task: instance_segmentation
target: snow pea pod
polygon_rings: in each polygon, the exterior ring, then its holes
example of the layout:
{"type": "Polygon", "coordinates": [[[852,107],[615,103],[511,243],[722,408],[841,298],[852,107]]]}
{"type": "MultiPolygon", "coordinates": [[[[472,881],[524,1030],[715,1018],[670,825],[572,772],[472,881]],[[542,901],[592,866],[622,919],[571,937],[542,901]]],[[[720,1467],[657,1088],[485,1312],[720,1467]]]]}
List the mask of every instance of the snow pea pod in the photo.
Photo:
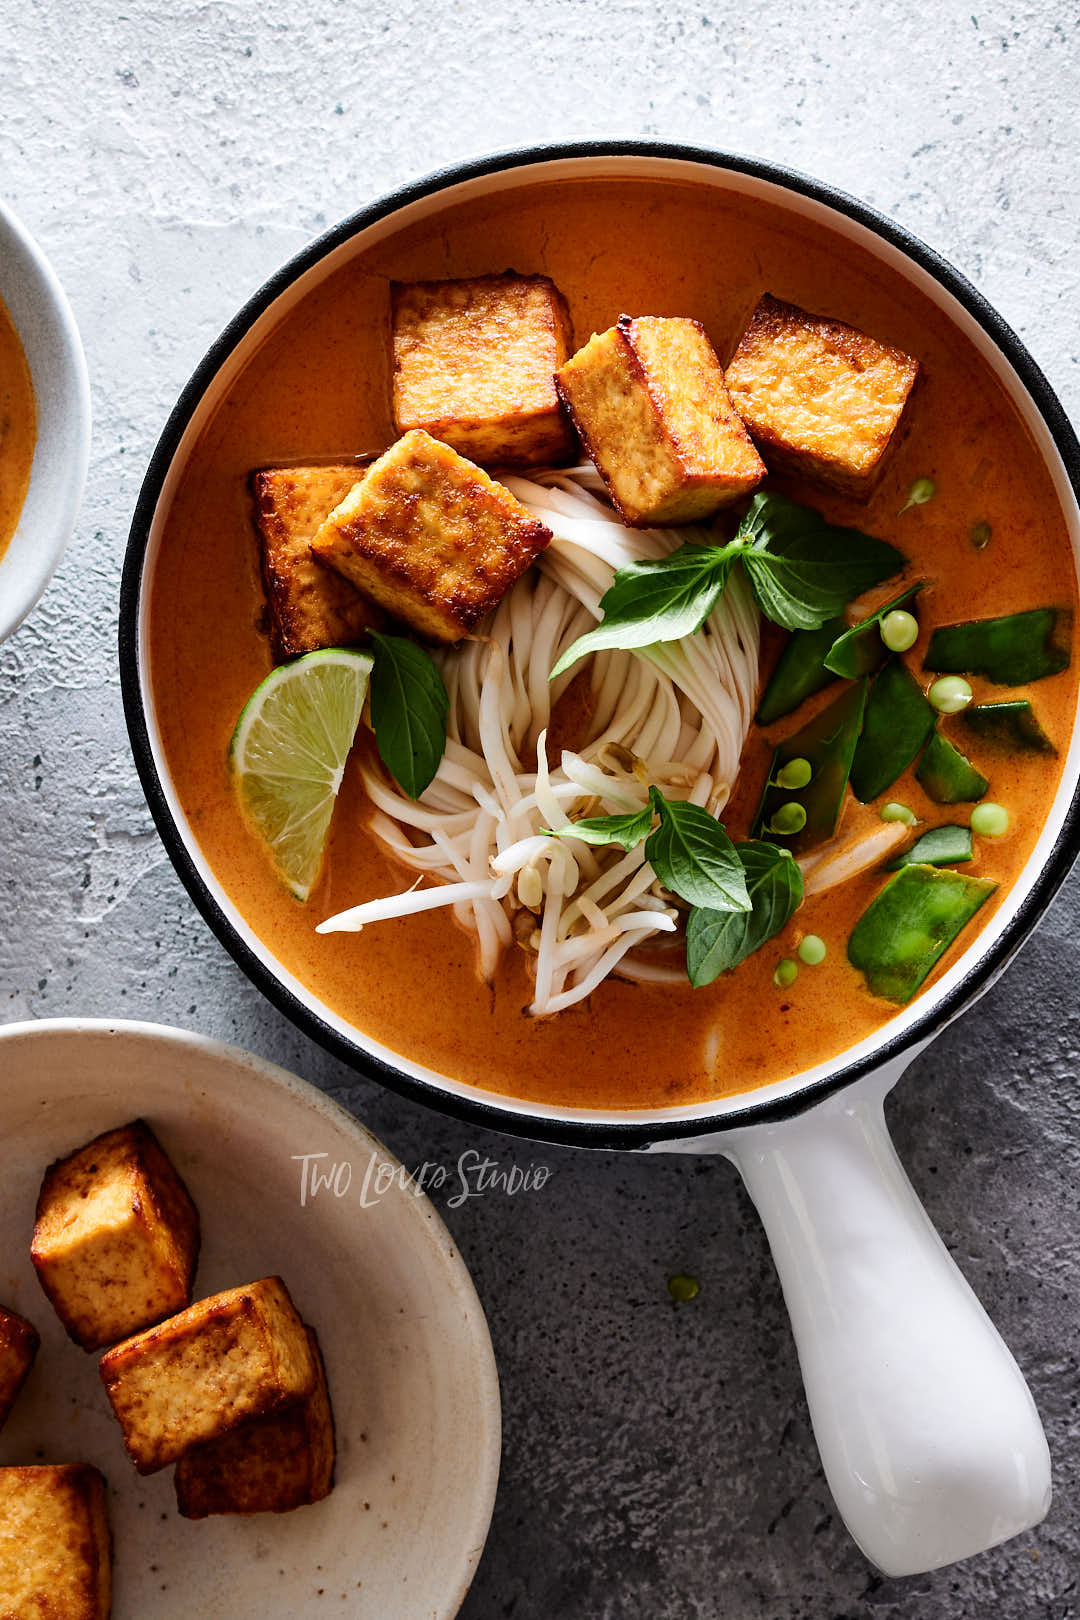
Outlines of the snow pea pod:
{"type": "Polygon", "coordinates": [[[918,780],[930,799],[939,804],[950,804],[979,801],[986,793],[990,783],[940,731],[935,731],[926,746],[915,773],[918,780]]]}
{"type": "Polygon", "coordinates": [[[983,740],[1012,752],[1019,751],[1052,754],[1057,751],[1036,717],[1029,700],[1024,699],[999,703],[973,706],[963,711],[959,717],[960,722],[983,740]]]}
{"type": "Polygon", "coordinates": [[[848,960],[864,973],[870,992],[896,1003],[908,1003],[957,936],[997,887],[994,882],[926,865],[908,865],[894,875],[858,920],[848,942],[848,960]]]}
{"type": "Polygon", "coordinates": [[[938,627],[932,634],[923,667],[933,672],[979,674],[998,685],[1019,686],[1063,671],[1070,663],[1072,613],[1065,609],[1041,608],[1007,616],[938,627]]]}
{"type": "Polygon", "coordinates": [[[781,742],[774,751],[768,780],[754,825],[754,836],[767,838],[798,854],[831,837],[836,827],[863,718],[866,696],[866,680],[851,685],[801,729],[781,742]],[[777,773],[791,760],[799,758],[809,761],[813,772],[808,785],[795,793],[776,784],[777,773]],[[789,803],[801,806],[806,812],[805,823],[789,837],[765,830],[777,812],[789,803]]]}
{"type": "Polygon", "coordinates": [[[888,614],[900,608],[923,589],[923,582],[910,586],[871,615],[845,630],[835,641],[825,657],[825,668],[842,677],[857,678],[878,669],[889,654],[881,635],[881,623],[888,614]]]}
{"type": "Polygon", "coordinates": [[[874,681],[868,697],[863,728],[851,769],[851,784],[856,797],[865,803],[877,797],[895,781],[923,748],[935,726],[937,715],[900,658],[893,657],[884,666],[874,681]]]}
{"type": "Polygon", "coordinates": [[[836,677],[824,666],[824,658],[845,628],[845,619],[838,617],[829,620],[818,630],[797,630],[790,635],[759,704],[755,719],[759,725],[768,725],[794,711],[804,700],[829,684],[836,677]]]}
{"type": "Polygon", "coordinates": [[[897,871],[907,866],[923,864],[937,866],[952,865],[971,860],[973,856],[973,842],[971,828],[958,825],[943,825],[929,830],[886,866],[887,871],[897,871]]]}

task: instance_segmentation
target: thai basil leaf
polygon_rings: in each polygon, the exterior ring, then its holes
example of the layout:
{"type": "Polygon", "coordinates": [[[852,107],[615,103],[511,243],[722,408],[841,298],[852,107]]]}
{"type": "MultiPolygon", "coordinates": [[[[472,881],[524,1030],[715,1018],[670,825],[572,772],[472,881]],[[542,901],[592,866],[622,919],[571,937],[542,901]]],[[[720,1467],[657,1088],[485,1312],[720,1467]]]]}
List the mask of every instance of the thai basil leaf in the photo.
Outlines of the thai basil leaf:
{"type": "Polygon", "coordinates": [[[654,814],[653,804],[649,803],[639,811],[603,817],[582,819],[563,828],[547,830],[556,836],[577,838],[593,845],[619,844],[623,849],[629,852],[644,840],[651,830],[654,814]]]}
{"type": "Polygon", "coordinates": [[[828,619],[837,615],[849,601],[903,569],[906,558],[893,546],[859,531],[830,525],[817,511],[771,492],[756,493],[735,537],[750,583],[764,615],[792,631],[817,629],[828,619]]]}
{"type": "Polygon", "coordinates": [[[448,696],[442,677],[429,653],[415,642],[403,637],[372,633],[373,666],[370,686],[372,723],[379,757],[402,790],[415,800],[420,797],[434,777],[445,751],[448,696]]]}
{"type": "Polygon", "coordinates": [[[688,543],[664,558],[636,562],[616,571],[613,583],[602,599],[603,620],[571,645],[553,667],[552,679],[588,654],[608,648],[635,648],[678,639],[696,632],[715,607],[724,588],[733,558],[731,548],[688,543]]]}
{"type": "Polygon", "coordinates": [[[706,809],[681,801],[668,801],[653,787],[649,798],[660,817],[659,825],[646,841],[645,852],[661,885],[693,906],[702,906],[719,911],[749,912],[751,906],[744,871],[734,845],[718,821],[706,809]]]}
{"type": "Polygon", "coordinates": [[[765,841],[750,840],[735,845],[736,853],[743,867],[751,906],[750,912],[718,911],[696,906],[689,915],[686,934],[687,974],[693,987],[701,987],[737,965],[779,932],[786,924],[803,898],[802,872],[790,852],[765,841]]]}

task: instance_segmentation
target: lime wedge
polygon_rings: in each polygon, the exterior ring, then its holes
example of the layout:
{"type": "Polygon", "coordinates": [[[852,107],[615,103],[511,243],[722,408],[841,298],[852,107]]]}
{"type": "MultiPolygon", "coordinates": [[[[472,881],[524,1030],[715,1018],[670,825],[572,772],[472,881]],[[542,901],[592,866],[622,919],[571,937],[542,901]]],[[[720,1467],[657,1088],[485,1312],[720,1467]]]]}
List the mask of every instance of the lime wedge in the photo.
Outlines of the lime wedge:
{"type": "Polygon", "coordinates": [[[308,898],[321,870],[333,808],[361,715],[373,659],[366,653],[340,649],[318,650],[274,670],[258,687],[241,712],[229,749],[229,768],[244,816],[265,845],[277,873],[301,902],[308,898]]]}

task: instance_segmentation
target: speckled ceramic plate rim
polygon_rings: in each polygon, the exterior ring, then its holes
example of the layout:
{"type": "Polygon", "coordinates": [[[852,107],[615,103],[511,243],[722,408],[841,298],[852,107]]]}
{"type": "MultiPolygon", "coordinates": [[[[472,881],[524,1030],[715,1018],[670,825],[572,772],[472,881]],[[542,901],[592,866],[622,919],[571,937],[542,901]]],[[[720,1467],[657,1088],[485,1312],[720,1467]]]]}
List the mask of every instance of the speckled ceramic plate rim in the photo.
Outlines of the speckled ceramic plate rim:
{"type": "MultiPolygon", "coordinates": [[[[269,953],[222,895],[214,893],[205,868],[189,849],[158,768],[144,697],[141,635],[143,571],[159,499],[184,433],[216,377],[255,323],[307,271],[372,225],[416,203],[483,177],[570,163],[615,178],[612,162],[686,164],[762,182],[822,207],[869,232],[944,290],[987,338],[995,356],[1006,362],[1027,396],[1058,457],[1072,498],[1080,497],[1080,444],[1049,383],[1018,337],[976,289],[940,255],[877,211],[826,184],[787,168],[748,157],[664,142],[612,140],[559,144],[500,152],[438,171],[383,197],[340,223],[295,256],[246,303],[207,354],[181,394],[152,457],[133,518],[122,584],[119,641],[124,704],[134,757],[155,823],[180,878],[215,935],[264,995],[298,1027],[352,1067],[392,1089],[453,1116],[511,1134],[598,1148],[637,1148],[790,1116],[926,1043],[991,985],[1031,933],[1080,852],[1080,743],[1076,729],[1058,796],[1040,844],[1037,873],[1014,903],[1008,904],[937,986],[889,1023],[883,1035],[862,1042],[838,1060],[771,1086],[693,1107],[618,1112],[551,1107],[479,1091],[422,1068],[310,1005],[304,988],[267,960],[269,953]]],[[[1024,875],[1037,867],[1034,855],[1024,875]]]]}
{"type": "MultiPolygon", "coordinates": [[[[387,1194],[399,1204],[402,1224],[412,1246],[426,1246],[435,1257],[449,1292],[464,1308],[461,1318],[472,1326],[460,1330],[462,1361],[470,1366],[481,1424],[469,1432],[469,1445],[474,1448],[475,1471],[469,1475],[475,1505],[468,1533],[462,1537],[460,1572],[439,1611],[443,1620],[454,1620],[472,1582],[488,1533],[497,1490],[501,1456],[501,1407],[498,1374],[485,1313],[471,1276],[457,1246],[432,1201],[421,1191],[406,1191],[394,1177],[387,1194]]],[[[70,1035],[74,1044],[84,1037],[145,1042],[149,1050],[164,1044],[228,1068],[246,1069],[270,1090],[282,1092],[361,1150],[400,1172],[400,1163],[360,1120],[309,1083],[276,1064],[227,1043],[183,1029],[137,1021],[68,1017],[0,1025],[0,1074],[6,1047],[20,1041],[32,1043],[70,1035]]],[[[77,1055],[72,1058],[73,1074],[77,1074],[77,1055]]]]}

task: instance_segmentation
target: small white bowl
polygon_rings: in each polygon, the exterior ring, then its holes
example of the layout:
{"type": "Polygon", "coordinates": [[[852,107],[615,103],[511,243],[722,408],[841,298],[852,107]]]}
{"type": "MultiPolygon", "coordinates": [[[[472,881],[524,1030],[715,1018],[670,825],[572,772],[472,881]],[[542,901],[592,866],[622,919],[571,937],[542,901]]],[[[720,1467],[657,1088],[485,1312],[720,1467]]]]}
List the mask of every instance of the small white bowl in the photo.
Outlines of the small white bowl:
{"type": "Polygon", "coordinates": [[[68,299],[44,254],[16,216],[0,200],[0,294],[18,334],[31,372],[37,416],[37,434],[29,485],[14,536],[0,559],[0,642],[10,635],[39,600],[58,564],[75,525],[85,485],[90,445],[91,415],[89,383],[81,339],[68,299]]]}
{"type": "Polygon", "coordinates": [[[197,1035],[149,1025],[72,1019],[0,1026],[0,1302],[28,1317],[41,1332],[41,1351],[0,1437],[0,1465],[87,1460],[105,1473],[115,1546],[114,1620],[184,1620],[193,1615],[229,1615],[231,1620],[272,1620],[317,1615],[448,1620],[457,1613],[484,1546],[499,1474],[500,1411],[497,1375],[485,1317],[468,1272],[434,1206],[363,1126],[313,1087],[269,1063],[197,1035]],[[141,1115],[157,1131],[196,1200],[202,1231],[196,1298],[278,1272],[320,1337],[334,1410],[338,1450],[335,1488],[327,1500],[286,1514],[190,1521],[178,1517],[170,1469],[143,1478],[129,1463],[100,1384],[97,1361],[69,1341],[33,1274],[29,1250],[37,1193],[45,1166],[99,1134],[141,1115]],[[301,1202],[303,1155],[333,1184],[301,1202]]]}

